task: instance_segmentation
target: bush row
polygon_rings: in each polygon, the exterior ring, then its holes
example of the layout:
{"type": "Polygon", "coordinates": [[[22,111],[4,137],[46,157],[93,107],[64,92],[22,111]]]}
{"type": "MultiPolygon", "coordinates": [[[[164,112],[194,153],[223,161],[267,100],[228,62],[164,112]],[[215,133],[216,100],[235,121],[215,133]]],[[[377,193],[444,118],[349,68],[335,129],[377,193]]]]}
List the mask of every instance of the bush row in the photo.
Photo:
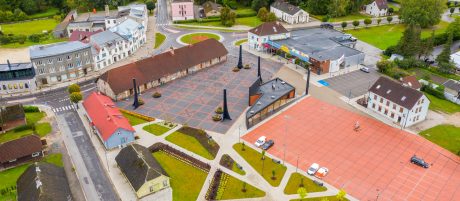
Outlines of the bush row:
{"type": "Polygon", "coordinates": [[[29,113],[40,112],[40,109],[38,107],[34,106],[23,106],[24,111],[25,113],[29,113]]]}
{"type": "MultiPolygon", "coordinates": [[[[199,19],[181,20],[175,21],[172,23],[179,24],[184,24],[198,22],[216,22],[221,21],[220,16],[211,16],[203,19],[199,19]]],[[[236,18],[252,17],[257,15],[257,13],[244,13],[240,14],[236,14],[236,18]]]]}
{"type": "Polygon", "coordinates": [[[219,162],[219,164],[231,170],[232,170],[233,166],[233,165],[235,162],[229,155],[225,154],[224,154],[219,162]]]}
{"type": "Polygon", "coordinates": [[[155,121],[155,118],[144,115],[131,111],[120,108],[119,107],[120,112],[128,114],[144,120],[147,121],[155,121]]]}
{"type": "Polygon", "coordinates": [[[212,180],[207,192],[206,196],[205,197],[206,200],[216,200],[217,198],[219,188],[222,175],[223,175],[223,173],[219,168],[215,173],[212,180]]]}
{"type": "Polygon", "coordinates": [[[49,34],[50,32],[46,33],[36,34],[28,35],[28,36],[20,34],[16,35],[12,34],[3,35],[5,34],[0,33],[0,44],[5,45],[5,44],[16,43],[23,44],[28,40],[35,43],[39,43],[39,42],[47,39],[52,36],[49,34]]]}
{"type": "Polygon", "coordinates": [[[177,131],[184,134],[188,135],[194,138],[204,147],[215,157],[220,148],[218,144],[208,136],[206,132],[204,130],[198,129],[191,127],[187,126],[183,126],[178,130],[177,131]]]}
{"type": "Polygon", "coordinates": [[[178,158],[182,161],[192,165],[207,172],[209,172],[211,167],[210,165],[190,156],[187,154],[169,146],[169,145],[158,142],[160,143],[156,143],[149,147],[149,150],[153,153],[159,151],[163,151],[173,156],[178,158]]]}
{"type": "Polygon", "coordinates": [[[443,85],[439,85],[439,86],[435,88],[430,84],[429,85],[423,84],[421,90],[436,97],[444,100],[446,99],[444,95],[444,89],[445,89],[443,85]]]}
{"type": "Polygon", "coordinates": [[[13,129],[15,133],[16,132],[19,132],[27,130],[31,130],[35,131],[35,124],[28,124],[20,126],[19,126],[13,129]]]}

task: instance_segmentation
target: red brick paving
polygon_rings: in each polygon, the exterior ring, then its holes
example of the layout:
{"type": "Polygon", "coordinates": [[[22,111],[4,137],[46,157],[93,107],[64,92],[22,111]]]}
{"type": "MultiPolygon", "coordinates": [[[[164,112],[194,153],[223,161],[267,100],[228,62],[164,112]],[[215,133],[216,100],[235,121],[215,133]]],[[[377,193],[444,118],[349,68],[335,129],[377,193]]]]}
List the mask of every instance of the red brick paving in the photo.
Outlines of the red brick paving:
{"type": "Polygon", "coordinates": [[[378,121],[320,101],[314,98],[310,97],[301,101],[284,112],[265,123],[259,126],[243,137],[246,142],[253,143],[262,134],[275,141],[275,145],[268,152],[283,160],[283,144],[286,143],[286,161],[295,165],[299,155],[299,169],[306,170],[313,161],[329,168],[329,174],[323,180],[338,188],[344,188],[347,193],[361,200],[375,200],[380,193],[378,200],[436,200],[449,201],[460,200],[460,158],[444,149],[418,136],[387,125],[378,121]],[[414,153],[433,165],[428,170],[410,163],[409,159],[414,153]],[[360,124],[361,130],[357,132],[353,130],[356,120],[360,124]]]}

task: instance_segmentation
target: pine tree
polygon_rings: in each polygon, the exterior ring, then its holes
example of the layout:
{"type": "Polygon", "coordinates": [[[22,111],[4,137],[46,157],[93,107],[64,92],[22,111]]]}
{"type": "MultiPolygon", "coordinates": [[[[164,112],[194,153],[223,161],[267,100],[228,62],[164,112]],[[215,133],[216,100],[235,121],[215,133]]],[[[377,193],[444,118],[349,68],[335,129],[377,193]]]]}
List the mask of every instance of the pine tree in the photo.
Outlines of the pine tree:
{"type": "Polygon", "coordinates": [[[451,31],[448,36],[448,38],[446,44],[444,44],[444,47],[441,53],[437,56],[436,61],[439,64],[444,63],[448,63],[450,62],[451,48],[453,41],[453,35],[451,31]]]}
{"type": "Polygon", "coordinates": [[[421,44],[421,30],[419,26],[418,25],[410,24],[406,29],[403,34],[403,35],[398,43],[397,48],[397,52],[405,57],[411,57],[416,55],[420,52],[421,44]]]}

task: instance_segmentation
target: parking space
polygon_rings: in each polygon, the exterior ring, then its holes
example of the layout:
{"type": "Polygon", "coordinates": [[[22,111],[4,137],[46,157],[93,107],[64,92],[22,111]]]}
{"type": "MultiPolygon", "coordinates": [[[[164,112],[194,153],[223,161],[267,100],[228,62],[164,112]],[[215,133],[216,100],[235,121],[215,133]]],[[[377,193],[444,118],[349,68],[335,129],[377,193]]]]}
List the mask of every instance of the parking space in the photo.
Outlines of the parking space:
{"type": "MultiPolygon", "coordinates": [[[[208,130],[220,133],[225,133],[233,124],[235,120],[243,113],[244,109],[248,107],[248,88],[257,78],[257,58],[248,53],[244,53],[243,59],[244,63],[249,63],[252,67],[250,70],[242,69],[238,72],[232,72],[233,67],[237,65],[238,58],[231,55],[228,56],[228,61],[208,68],[182,78],[169,82],[162,86],[151,89],[142,94],[141,97],[144,100],[145,104],[134,111],[145,115],[179,123],[202,129],[208,130]],[[227,95],[229,111],[232,121],[214,122],[212,119],[215,109],[223,104],[223,89],[227,89],[227,95]],[[162,98],[151,98],[152,94],[157,91],[162,94],[162,98]]],[[[262,77],[267,80],[281,68],[282,64],[268,61],[261,59],[261,65],[262,77]]],[[[127,100],[117,102],[117,106],[129,110],[133,109],[131,105],[133,101],[132,97],[127,100]]]]}
{"type": "Polygon", "coordinates": [[[360,70],[341,75],[323,80],[328,83],[328,87],[329,87],[341,94],[349,98],[353,98],[365,94],[372,85],[380,76],[378,72],[373,68],[369,68],[369,73],[364,72],[360,70]]]}
{"type": "Polygon", "coordinates": [[[252,144],[261,136],[274,140],[276,144],[267,152],[282,160],[285,159],[289,164],[296,165],[298,160],[299,169],[305,171],[312,163],[316,163],[329,169],[329,173],[323,180],[337,188],[342,188],[349,194],[360,200],[430,200],[455,201],[460,197],[460,157],[459,157],[421,137],[387,125],[378,121],[323,102],[308,96],[277,116],[252,130],[242,137],[246,142],[252,144]],[[432,166],[427,169],[423,168],[410,163],[410,158],[415,154],[422,158],[432,166]],[[360,125],[358,130],[354,129],[357,121],[360,125]]]}

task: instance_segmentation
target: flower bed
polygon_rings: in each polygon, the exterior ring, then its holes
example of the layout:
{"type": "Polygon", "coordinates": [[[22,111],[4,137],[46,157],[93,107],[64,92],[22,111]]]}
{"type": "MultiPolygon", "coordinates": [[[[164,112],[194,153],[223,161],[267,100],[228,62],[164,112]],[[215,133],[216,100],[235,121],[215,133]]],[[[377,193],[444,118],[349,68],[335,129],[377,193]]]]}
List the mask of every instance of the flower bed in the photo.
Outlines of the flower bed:
{"type": "Polygon", "coordinates": [[[186,135],[188,135],[195,138],[205,149],[209,151],[209,153],[215,157],[220,148],[220,147],[215,141],[210,138],[204,130],[198,129],[192,127],[186,126],[184,126],[178,130],[177,131],[186,135]]]}
{"type": "Polygon", "coordinates": [[[160,143],[156,143],[149,147],[149,150],[153,153],[159,151],[163,151],[178,159],[179,160],[189,164],[198,168],[206,172],[209,172],[211,167],[210,166],[210,165],[192,157],[178,150],[173,148],[166,144],[160,143]]]}
{"type": "Polygon", "coordinates": [[[155,121],[155,118],[140,114],[129,110],[124,110],[126,109],[119,108],[120,112],[125,113],[130,115],[144,120],[149,122],[151,121],[155,121]]]}

